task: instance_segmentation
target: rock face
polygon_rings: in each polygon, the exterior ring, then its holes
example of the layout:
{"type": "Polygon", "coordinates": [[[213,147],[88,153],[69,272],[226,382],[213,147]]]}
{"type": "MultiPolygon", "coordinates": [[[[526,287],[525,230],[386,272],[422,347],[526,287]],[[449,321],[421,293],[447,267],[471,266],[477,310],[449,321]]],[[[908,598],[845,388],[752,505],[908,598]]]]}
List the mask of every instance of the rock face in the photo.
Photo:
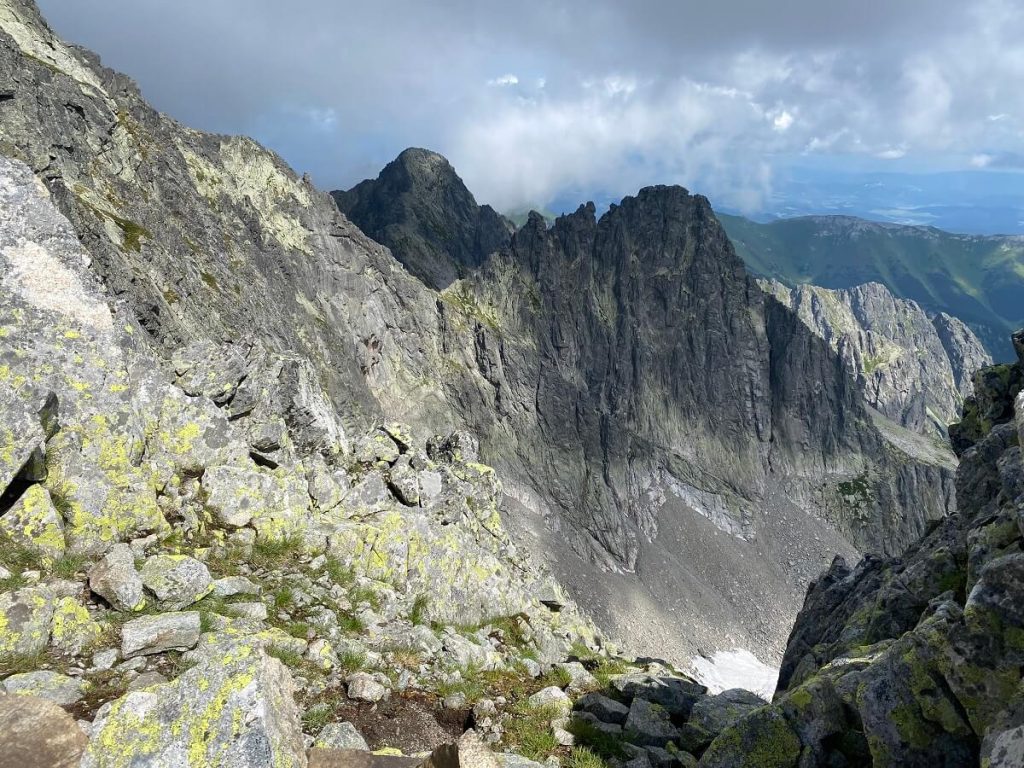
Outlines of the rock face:
{"type": "Polygon", "coordinates": [[[809,285],[789,288],[777,281],[761,280],[758,284],[793,311],[840,355],[868,403],[890,419],[914,431],[946,438],[948,425],[958,420],[964,399],[973,392],[971,377],[975,371],[992,363],[992,359],[978,338],[963,322],[944,313],[929,314],[913,301],[896,298],[881,283],[869,283],[849,289],[831,290],[809,285]]]}
{"type": "MultiPolygon", "coordinates": [[[[151,110],[132,82],[55,37],[29,0],[0,0],[0,69],[10,95],[0,103],[0,151],[25,163],[69,224],[51,246],[31,225],[10,226],[0,242],[12,311],[32,308],[12,329],[1,354],[14,375],[33,377],[44,359],[55,368],[40,383],[59,399],[61,429],[47,439],[44,391],[22,393],[19,456],[5,471],[21,487],[42,481],[62,519],[68,555],[95,560],[119,542],[205,530],[209,514],[226,539],[308,537],[370,576],[433,595],[433,611],[511,611],[532,601],[496,509],[499,499],[525,550],[546,555],[577,594],[607,593],[620,603],[600,618],[623,636],[643,617],[677,639],[693,621],[703,634],[672,650],[676,656],[738,636],[757,650],[777,651],[806,579],[837,551],[899,551],[952,505],[949,457],[920,458],[914,442],[877,429],[837,355],[747,277],[705,199],[676,188],[648,188],[599,219],[588,206],[548,227],[536,216],[509,240],[507,223],[476,205],[444,159],[419,151],[406,153],[382,178],[340,198],[346,209],[394,249],[397,258],[350,223],[332,201],[251,140],[200,134],[151,110]],[[465,427],[480,437],[480,459],[497,468],[505,482],[466,456],[446,465],[377,426],[397,419],[409,423],[419,440],[465,427]],[[51,290],[50,266],[63,268],[65,296],[51,290]],[[671,608],[638,618],[627,611],[668,601],[671,608]],[[56,470],[42,480],[42,447],[56,470]]],[[[9,166],[11,221],[32,222],[40,204],[18,166],[9,166]]]]}
{"type": "Polygon", "coordinates": [[[794,742],[799,749],[777,754],[772,766],[877,765],[1011,766],[1020,764],[1022,639],[1024,630],[1024,530],[1020,526],[1024,504],[1024,471],[1019,436],[1024,425],[1024,399],[1019,394],[1024,356],[1019,363],[986,369],[975,375],[975,394],[965,408],[965,416],[974,413],[979,401],[1004,414],[960,433],[961,462],[957,475],[958,512],[937,524],[900,558],[867,557],[853,570],[839,560],[811,587],[791,635],[781,669],[778,689],[772,707],[743,719],[713,742],[700,763],[707,766],[735,765],[735,745],[762,752],[783,740],[794,742]]]}

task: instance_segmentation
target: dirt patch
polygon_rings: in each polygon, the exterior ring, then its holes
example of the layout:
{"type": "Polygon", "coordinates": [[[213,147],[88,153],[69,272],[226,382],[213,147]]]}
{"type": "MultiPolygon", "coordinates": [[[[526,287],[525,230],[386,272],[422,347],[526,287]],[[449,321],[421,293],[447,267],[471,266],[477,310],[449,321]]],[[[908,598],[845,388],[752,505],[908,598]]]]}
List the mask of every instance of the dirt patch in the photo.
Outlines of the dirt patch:
{"type": "Polygon", "coordinates": [[[358,704],[354,702],[341,702],[334,711],[338,719],[351,721],[373,749],[388,747],[398,748],[405,754],[413,754],[430,751],[442,744],[457,740],[464,732],[469,723],[471,712],[467,710],[444,710],[435,698],[419,694],[395,695],[390,700],[372,704],[358,704]]]}

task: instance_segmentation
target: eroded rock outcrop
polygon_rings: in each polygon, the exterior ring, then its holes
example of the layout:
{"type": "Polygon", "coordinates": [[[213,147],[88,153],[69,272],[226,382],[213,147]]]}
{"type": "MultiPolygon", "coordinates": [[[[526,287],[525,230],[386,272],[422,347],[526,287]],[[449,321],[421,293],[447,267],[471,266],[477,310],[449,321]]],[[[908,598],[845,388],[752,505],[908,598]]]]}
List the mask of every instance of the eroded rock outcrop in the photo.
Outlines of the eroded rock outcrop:
{"type": "Polygon", "coordinates": [[[937,524],[901,558],[866,557],[855,569],[838,560],[813,584],[789,640],[773,705],[740,721],[711,744],[700,763],[707,766],[741,765],[737,745],[748,751],[765,751],[784,740],[798,748],[772,752],[771,766],[882,765],[1019,766],[1022,738],[1020,715],[1024,589],[1024,466],[1019,438],[1024,421],[1024,397],[1019,395],[1024,358],[1017,364],[984,369],[974,377],[976,392],[963,411],[971,428],[955,430],[962,459],[957,475],[958,512],[937,524]],[[988,403],[986,413],[1000,416],[977,420],[977,402],[988,403]]]}
{"type": "Polygon", "coordinates": [[[944,313],[928,314],[915,302],[894,297],[886,287],[876,282],[843,290],[831,290],[809,285],[790,288],[774,280],[760,280],[760,285],[792,310],[842,357],[868,403],[889,418],[914,431],[946,438],[948,425],[958,420],[963,402],[973,391],[971,376],[979,369],[991,364],[992,360],[979,339],[963,322],[944,313]]]}

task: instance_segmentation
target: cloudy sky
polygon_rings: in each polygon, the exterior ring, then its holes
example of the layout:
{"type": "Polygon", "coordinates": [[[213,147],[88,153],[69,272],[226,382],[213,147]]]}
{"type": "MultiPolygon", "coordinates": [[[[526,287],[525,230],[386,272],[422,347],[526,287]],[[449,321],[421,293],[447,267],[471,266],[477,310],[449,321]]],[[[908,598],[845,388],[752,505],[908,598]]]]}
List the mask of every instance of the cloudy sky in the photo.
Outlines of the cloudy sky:
{"type": "Polygon", "coordinates": [[[1001,189],[989,205],[1012,207],[1024,195],[1024,69],[1024,3],[1014,0],[731,0],[566,1],[344,0],[38,0],[52,25],[64,36],[100,52],[106,63],[133,76],[156,107],[200,129],[253,135],[325,188],[345,187],[371,175],[407,145],[433,148],[448,156],[479,199],[507,211],[529,206],[563,208],[581,199],[614,199],[651,183],[680,183],[708,195],[718,207],[749,212],[802,212],[815,205],[885,216],[890,208],[912,217],[915,206],[949,206],[932,174],[951,171],[962,197],[1001,189]],[[903,190],[850,203],[876,185],[903,190]]]}

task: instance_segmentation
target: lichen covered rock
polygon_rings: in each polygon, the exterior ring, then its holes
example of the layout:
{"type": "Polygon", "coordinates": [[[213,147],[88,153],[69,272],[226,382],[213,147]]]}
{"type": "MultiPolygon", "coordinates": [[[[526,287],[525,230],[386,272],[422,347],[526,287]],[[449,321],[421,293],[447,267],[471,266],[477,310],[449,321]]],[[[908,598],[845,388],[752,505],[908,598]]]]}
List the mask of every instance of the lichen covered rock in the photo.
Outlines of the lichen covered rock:
{"type": "Polygon", "coordinates": [[[243,765],[249,768],[298,768],[306,764],[298,711],[293,700],[294,684],[284,665],[243,644],[217,660],[197,665],[172,682],[127,694],[98,714],[81,768],[125,768],[142,765],[180,765],[184,766],[243,765]]]}
{"type": "Polygon", "coordinates": [[[144,586],[141,578],[135,567],[134,556],[128,544],[118,544],[111,548],[102,559],[97,562],[89,572],[89,586],[92,591],[107,601],[115,608],[122,611],[137,611],[145,606],[144,586]]]}
{"type": "Polygon", "coordinates": [[[152,593],[163,608],[174,611],[187,607],[198,601],[213,591],[213,580],[206,565],[191,557],[184,555],[158,555],[147,559],[140,572],[142,583],[152,593]]]}
{"type": "Polygon", "coordinates": [[[46,489],[40,485],[30,485],[10,510],[0,518],[0,532],[15,542],[29,548],[48,560],[58,559],[64,555],[66,549],[63,521],[56,510],[46,489]]]}

